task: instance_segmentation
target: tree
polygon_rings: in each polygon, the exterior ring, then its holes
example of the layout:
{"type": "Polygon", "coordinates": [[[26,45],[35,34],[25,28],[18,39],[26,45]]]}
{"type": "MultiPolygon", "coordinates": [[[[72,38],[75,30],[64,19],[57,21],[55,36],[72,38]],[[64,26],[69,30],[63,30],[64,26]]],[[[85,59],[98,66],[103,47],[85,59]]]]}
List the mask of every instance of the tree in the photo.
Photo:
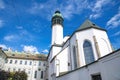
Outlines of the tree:
{"type": "Polygon", "coordinates": [[[10,76],[10,72],[7,72],[3,70],[0,70],[0,80],[8,80],[8,79],[10,76]]]}
{"type": "Polygon", "coordinates": [[[12,79],[15,80],[27,80],[27,74],[23,71],[19,72],[21,71],[16,71],[18,72],[14,72],[16,73],[14,74],[12,79]]]}
{"type": "Polygon", "coordinates": [[[10,72],[2,70],[0,70],[0,80],[27,80],[27,74],[23,71],[10,72]]]}

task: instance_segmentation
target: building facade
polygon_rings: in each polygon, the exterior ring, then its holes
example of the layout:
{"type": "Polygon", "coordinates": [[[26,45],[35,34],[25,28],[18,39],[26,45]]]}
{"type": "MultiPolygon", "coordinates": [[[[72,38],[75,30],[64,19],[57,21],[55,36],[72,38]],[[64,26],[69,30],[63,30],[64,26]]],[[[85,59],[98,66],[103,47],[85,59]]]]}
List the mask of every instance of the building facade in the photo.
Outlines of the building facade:
{"type": "Polygon", "coordinates": [[[17,52],[9,51],[5,51],[5,52],[7,56],[7,60],[4,66],[4,70],[7,71],[13,72],[18,71],[24,71],[26,72],[28,76],[28,80],[44,80],[45,78],[46,61],[46,56],[42,54],[33,54],[27,53],[17,52]]]}
{"type": "Polygon", "coordinates": [[[7,58],[7,56],[4,52],[0,46],[0,70],[3,70],[5,63],[5,62],[7,58]]]}
{"type": "MultiPolygon", "coordinates": [[[[55,80],[58,78],[56,77],[61,75],[77,69],[84,66],[92,63],[98,60],[102,57],[106,55],[107,55],[113,51],[111,44],[107,35],[106,30],[101,28],[89,20],[86,20],[76,31],[75,30],[71,36],[65,36],[63,39],[63,21],[64,21],[61,13],[59,12],[61,11],[56,11],[53,16],[52,19],[52,39],[51,44],[52,44],[47,58],[48,60],[48,79],[51,80],[55,80]]],[[[67,78],[64,78],[62,79],[59,80],[67,80],[66,79],[67,78]]],[[[85,79],[88,80],[92,80],[90,79],[85,79]]],[[[71,80],[74,80],[72,78],[71,80]]],[[[70,80],[70,79],[67,79],[68,80],[70,80]]]]}

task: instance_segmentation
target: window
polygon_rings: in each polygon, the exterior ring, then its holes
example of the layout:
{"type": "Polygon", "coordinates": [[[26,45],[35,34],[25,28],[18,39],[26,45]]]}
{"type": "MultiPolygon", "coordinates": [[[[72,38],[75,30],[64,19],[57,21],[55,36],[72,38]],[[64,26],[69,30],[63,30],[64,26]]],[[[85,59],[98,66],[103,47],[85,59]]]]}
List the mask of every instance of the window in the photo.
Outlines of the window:
{"type": "Polygon", "coordinates": [[[5,63],[8,63],[8,60],[5,60],[5,63]]]}
{"type": "Polygon", "coordinates": [[[84,54],[85,56],[85,60],[86,64],[88,64],[94,61],[94,57],[92,47],[91,43],[89,41],[85,41],[83,45],[84,54]]]}
{"type": "Polygon", "coordinates": [[[8,68],[8,71],[10,71],[10,68],[8,68]]]}
{"type": "Polygon", "coordinates": [[[100,74],[96,74],[98,75],[92,75],[92,80],[102,80],[102,79],[100,74]]]}
{"type": "Polygon", "coordinates": [[[21,71],[21,69],[18,69],[18,71],[21,71]]]}
{"type": "Polygon", "coordinates": [[[41,66],[41,62],[39,60],[39,66],[41,66]]]}
{"type": "Polygon", "coordinates": [[[17,69],[13,68],[13,72],[17,71],[15,70],[17,69]]]}
{"type": "Polygon", "coordinates": [[[76,50],[75,46],[73,46],[73,53],[74,65],[74,69],[78,68],[77,67],[77,61],[76,50]]]}
{"type": "Polygon", "coordinates": [[[17,60],[15,60],[15,64],[17,64],[17,60]]]}
{"type": "Polygon", "coordinates": [[[30,65],[32,65],[32,62],[30,60],[30,65]]]}
{"type": "Polygon", "coordinates": [[[28,71],[28,74],[30,74],[30,71],[28,71]]]}
{"type": "Polygon", "coordinates": [[[45,66],[45,63],[42,65],[45,66]]]}
{"type": "Polygon", "coordinates": [[[20,61],[20,64],[22,64],[22,61],[20,61]]]}
{"type": "Polygon", "coordinates": [[[26,70],[27,69],[23,69],[24,73],[26,70]]]}
{"type": "Polygon", "coordinates": [[[12,60],[10,60],[10,64],[12,64],[12,60]]]}
{"type": "Polygon", "coordinates": [[[34,76],[34,78],[37,78],[37,71],[35,71],[34,76]]]}
{"type": "Polygon", "coordinates": [[[27,61],[25,61],[25,65],[27,65],[27,61]]]}
{"type": "Polygon", "coordinates": [[[41,71],[41,79],[43,79],[43,71],[41,71]]]}
{"type": "Polygon", "coordinates": [[[36,66],[36,62],[34,62],[34,66],[36,66]]]}

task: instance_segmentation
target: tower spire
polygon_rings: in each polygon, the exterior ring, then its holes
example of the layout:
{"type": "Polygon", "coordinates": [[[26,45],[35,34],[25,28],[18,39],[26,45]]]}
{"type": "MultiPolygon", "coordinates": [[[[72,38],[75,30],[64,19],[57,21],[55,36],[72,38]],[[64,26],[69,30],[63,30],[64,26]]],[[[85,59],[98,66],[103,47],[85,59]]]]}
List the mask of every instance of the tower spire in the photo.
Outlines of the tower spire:
{"type": "Polygon", "coordinates": [[[59,44],[57,45],[61,45],[63,42],[63,19],[62,15],[58,9],[57,12],[56,10],[54,14],[53,14],[51,22],[52,22],[52,45],[59,44]]]}
{"type": "Polygon", "coordinates": [[[61,13],[58,9],[57,12],[56,10],[52,18],[52,25],[57,24],[63,25],[63,18],[61,13]]]}

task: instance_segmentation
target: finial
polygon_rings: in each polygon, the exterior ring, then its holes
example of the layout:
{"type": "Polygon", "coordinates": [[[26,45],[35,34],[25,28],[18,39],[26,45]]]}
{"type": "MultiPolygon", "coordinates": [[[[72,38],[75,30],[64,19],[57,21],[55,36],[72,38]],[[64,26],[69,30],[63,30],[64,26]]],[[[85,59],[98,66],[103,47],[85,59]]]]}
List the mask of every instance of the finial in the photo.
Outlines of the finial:
{"type": "Polygon", "coordinates": [[[60,13],[60,11],[58,10],[56,11],[54,12],[56,13],[60,13]]]}

